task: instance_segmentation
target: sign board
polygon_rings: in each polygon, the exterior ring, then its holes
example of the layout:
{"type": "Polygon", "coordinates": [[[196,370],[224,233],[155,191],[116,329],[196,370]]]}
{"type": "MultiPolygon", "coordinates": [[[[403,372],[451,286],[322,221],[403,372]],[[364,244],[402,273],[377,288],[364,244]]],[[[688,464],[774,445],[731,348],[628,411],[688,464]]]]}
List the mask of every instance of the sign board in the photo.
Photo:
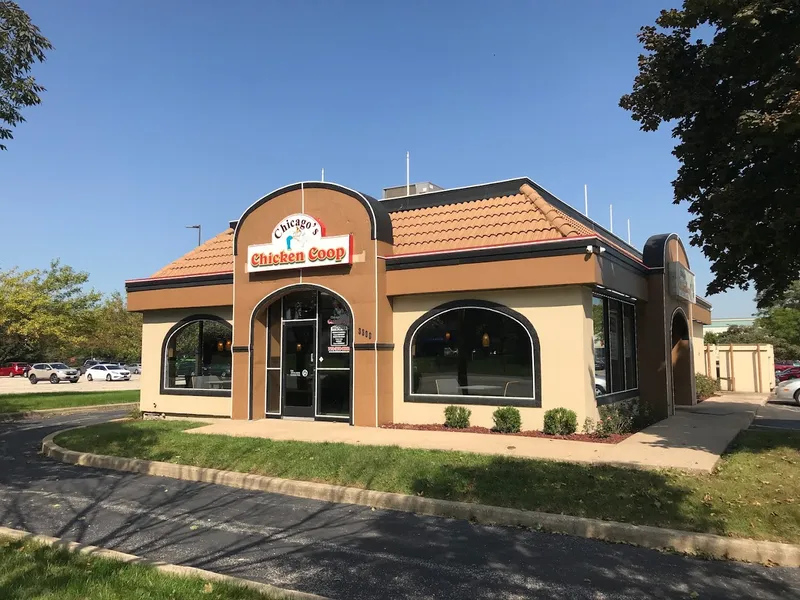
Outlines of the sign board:
{"type": "Polygon", "coordinates": [[[352,263],[353,247],[352,235],[326,236],[324,226],[313,217],[306,214],[293,214],[283,219],[272,231],[272,243],[252,245],[248,247],[247,264],[247,273],[327,266],[352,263]]]}
{"type": "Polygon", "coordinates": [[[692,303],[696,302],[695,283],[695,275],[685,267],[678,262],[668,263],[669,288],[672,295],[692,303]]]}
{"type": "Polygon", "coordinates": [[[347,353],[350,351],[349,344],[349,328],[344,325],[333,325],[330,329],[330,342],[328,348],[328,353],[347,353]]]}

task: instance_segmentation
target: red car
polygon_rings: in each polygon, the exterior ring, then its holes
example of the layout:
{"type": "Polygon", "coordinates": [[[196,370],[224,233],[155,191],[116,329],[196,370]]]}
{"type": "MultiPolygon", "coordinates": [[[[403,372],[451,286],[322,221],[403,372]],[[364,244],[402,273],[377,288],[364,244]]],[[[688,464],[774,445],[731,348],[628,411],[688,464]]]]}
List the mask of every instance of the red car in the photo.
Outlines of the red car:
{"type": "Polygon", "coordinates": [[[19,376],[25,377],[30,367],[29,363],[19,362],[13,362],[6,365],[7,366],[0,367],[0,376],[8,376],[12,377],[19,376]]]}
{"type": "Polygon", "coordinates": [[[790,367],[780,371],[776,371],[776,379],[778,383],[793,379],[800,379],[800,367],[790,367]]]}

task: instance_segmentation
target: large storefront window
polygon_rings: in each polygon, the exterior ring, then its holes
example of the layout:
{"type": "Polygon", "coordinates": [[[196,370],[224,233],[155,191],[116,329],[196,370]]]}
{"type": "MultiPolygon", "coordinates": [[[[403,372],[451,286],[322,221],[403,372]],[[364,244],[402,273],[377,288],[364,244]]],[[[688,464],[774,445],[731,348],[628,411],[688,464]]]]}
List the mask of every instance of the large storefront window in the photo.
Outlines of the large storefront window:
{"type": "Polygon", "coordinates": [[[167,393],[171,390],[217,390],[223,395],[230,395],[231,383],[231,350],[232,328],[228,322],[199,318],[182,324],[170,335],[165,348],[165,363],[163,387],[167,393]]]}
{"type": "Polygon", "coordinates": [[[593,297],[594,348],[595,364],[595,391],[598,398],[639,388],[638,386],[635,305],[606,297],[593,297]]]}
{"type": "Polygon", "coordinates": [[[493,398],[492,403],[502,404],[504,399],[525,399],[530,402],[535,398],[534,357],[534,345],[532,336],[523,324],[503,311],[490,308],[466,306],[439,311],[416,328],[410,340],[410,390],[412,396],[456,397],[447,401],[468,403],[470,398],[493,398]]]}

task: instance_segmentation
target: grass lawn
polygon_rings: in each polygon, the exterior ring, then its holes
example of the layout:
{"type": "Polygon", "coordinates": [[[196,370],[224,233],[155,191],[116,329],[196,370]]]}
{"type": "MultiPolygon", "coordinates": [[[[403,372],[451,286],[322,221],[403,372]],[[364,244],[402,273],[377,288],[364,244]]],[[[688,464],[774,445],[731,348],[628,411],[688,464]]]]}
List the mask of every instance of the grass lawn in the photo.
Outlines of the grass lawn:
{"type": "Polygon", "coordinates": [[[6,394],[0,395],[0,413],[16,412],[20,411],[61,408],[135,402],[139,401],[140,390],[121,390],[119,391],[87,392],[64,392],[17,394],[6,394]]]}
{"type": "Polygon", "coordinates": [[[150,566],[124,563],[70,552],[27,542],[0,539],[0,598],[8,600],[194,600],[201,598],[212,600],[264,600],[278,597],[263,595],[256,591],[237,586],[193,578],[182,578],[161,573],[150,566]]]}
{"type": "Polygon", "coordinates": [[[338,443],[313,443],[182,433],[200,424],[175,421],[133,421],[103,424],[65,433],[56,437],[56,443],[74,450],[153,460],[432,497],[735,536],[799,543],[800,539],[800,432],[745,431],[736,439],[713,475],[694,475],[676,471],[651,471],[440,451],[405,449],[394,446],[357,446],[338,443]]]}

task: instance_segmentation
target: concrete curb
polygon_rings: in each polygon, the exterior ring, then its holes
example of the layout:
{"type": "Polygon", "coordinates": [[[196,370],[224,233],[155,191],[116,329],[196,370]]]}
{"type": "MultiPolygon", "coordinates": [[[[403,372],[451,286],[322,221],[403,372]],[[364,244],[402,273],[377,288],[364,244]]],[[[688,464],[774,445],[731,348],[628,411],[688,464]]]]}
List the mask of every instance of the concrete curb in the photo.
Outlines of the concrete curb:
{"type": "Polygon", "coordinates": [[[429,498],[318,483],[285,479],[161,462],[76,452],[61,447],[53,441],[56,435],[83,427],[74,427],[48,435],[42,442],[42,454],[66,463],[144,474],[293,496],[329,502],[361,505],[377,508],[472,521],[481,524],[522,527],[661,550],[671,550],[691,555],[781,566],[800,567],[800,545],[728,537],[579,517],[429,498]]]}
{"type": "Polygon", "coordinates": [[[221,574],[197,568],[154,561],[134,555],[89,545],[66,541],[58,538],[34,534],[20,530],[0,527],[0,537],[29,541],[52,547],[63,548],[69,551],[122,562],[129,563],[148,565],[165,574],[182,577],[196,577],[207,581],[222,582],[252,589],[284,600],[329,600],[322,596],[280,588],[271,585],[221,574]]]}
{"type": "Polygon", "coordinates": [[[117,408],[131,410],[135,409],[139,407],[139,402],[133,402],[131,403],[123,403],[80,406],[23,411],[8,413],[0,413],[0,421],[9,420],[14,420],[38,416],[44,417],[63,414],[66,415],[81,412],[89,412],[102,411],[117,408]]]}

